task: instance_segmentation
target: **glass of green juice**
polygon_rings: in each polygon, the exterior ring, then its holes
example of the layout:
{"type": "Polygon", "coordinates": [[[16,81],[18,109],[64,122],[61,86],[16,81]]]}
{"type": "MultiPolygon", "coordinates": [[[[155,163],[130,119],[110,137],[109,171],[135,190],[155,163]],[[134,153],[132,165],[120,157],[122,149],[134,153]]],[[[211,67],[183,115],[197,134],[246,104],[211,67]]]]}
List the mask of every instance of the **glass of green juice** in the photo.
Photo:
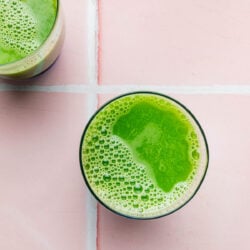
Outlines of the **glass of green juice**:
{"type": "Polygon", "coordinates": [[[64,25],[61,7],[61,2],[58,0],[0,0],[0,78],[13,79],[24,79],[36,76],[48,69],[56,60],[60,53],[64,39],[64,25]]]}
{"type": "Polygon", "coordinates": [[[197,192],[205,176],[207,170],[209,157],[207,141],[204,133],[196,118],[184,105],[170,97],[159,93],[149,92],[134,92],[119,96],[103,105],[92,117],[88,123],[83,133],[80,146],[80,163],[83,176],[90,190],[100,203],[117,214],[136,219],[149,219],[158,218],[172,213],[184,206],[197,192]]]}

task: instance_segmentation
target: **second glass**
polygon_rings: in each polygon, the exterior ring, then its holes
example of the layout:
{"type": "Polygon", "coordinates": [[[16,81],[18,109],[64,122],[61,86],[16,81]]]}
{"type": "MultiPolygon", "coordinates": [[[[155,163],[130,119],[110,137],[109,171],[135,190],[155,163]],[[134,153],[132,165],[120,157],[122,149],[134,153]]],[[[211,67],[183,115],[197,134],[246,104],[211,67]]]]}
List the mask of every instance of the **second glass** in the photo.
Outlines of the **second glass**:
{"type": "Polygon", "coordinates": [[[60,0],[29,0],[24,2],[15,0],[0,0],[0,74],[0,78],[13,79],[24,79],[33,77],[43,72],[53,64],[59,55],[64,41],[64,23],[60,0]]]}

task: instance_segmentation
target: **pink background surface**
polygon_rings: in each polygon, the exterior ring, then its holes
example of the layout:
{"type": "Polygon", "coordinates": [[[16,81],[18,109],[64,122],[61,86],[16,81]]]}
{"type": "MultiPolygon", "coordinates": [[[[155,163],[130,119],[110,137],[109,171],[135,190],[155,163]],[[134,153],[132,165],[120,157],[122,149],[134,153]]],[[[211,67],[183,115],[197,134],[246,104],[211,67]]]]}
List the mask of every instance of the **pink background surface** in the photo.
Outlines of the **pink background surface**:
{"type": "Polygon", "coordinates": [[[250,79],[248,66],[250,45],[249,41],[250,37],[248,30],[250,19],[249,13],[250,9],[249,1],[245,0],[212,0],[208,1],[188,0],[184,1],[158,0],[129,0],[125,1],[107,0],[100,0],[101,22],[101,63],[100,78],[102,84],[138,84],[142,86],[146,84],[167,85],[176,85],[233,84],[248,84],[250,79]]]}
{"type": "Polygon", "coordinates": [[[54,66],[45,75],[20,83],[29,86],[23,90],[18,83],[0,80],[0,249],[9,250],[123,250],[132,249],[149,250],[153,249],[190,250],[221,250],[250,249],[250,195],[249,170],[250,126],[249,112],[250,100],[250,76],[248,67],[250,47],[249,23],[250,2],[245,0],[196,1],[145,0],[131,1],[98,0],[99,40],[97,67],[98,84],[93,85],[94,78],[89,78],[89,65],[94,63],[88,57],[90,42],[87,37],[89,32],[89,6],[96,2],[91,0],[75,1],[63,0],[66,23],[66,40],[61,56],[54,66]],[[88,192],[81,175],[78,159],[78,153],[81,134],[90,114],[99,106],[111,98],[128,90],[135,89],[156,89],[179,100],[191,110],[200,122],[206,133],[210,151],[210,162],[208,172],[204,182],[196,196],[182,209],[169,216],[154,221],[138,221],[126,219],[118,216],[98,205],[97,224],[91,225],[97,232],[96,243],[88,244],[92,232],[88,232],[89,215],[87,210],[88,192]],[[14,92],[4,88],[6,83],[16,87],[14,92]],[[235,87],[231,94],[226,94],[231,83],[235,87]],[[210,91],[197,92],[203,86],[207,87],[210,91]],[[45,87],[34,91],[33,85],[45,87]],[[175,91],[169,91],[168,86],[175,86],[175,91]],[[188,86],[187,93],[181,86],[188,86]],[[216,86],[220,88],[220,93],[216,93],[216,86]]]}
{"type": "Polygon", "coordinates": [[[85,102],[85,95],[73,94],[50,94],[26,92],[21,93],[15,92],[0,93],[0,187],[0,249],[13,250],[49,249],[78,250],[80,246],[84,244],[86,234],[84,230],[85,191],[78,161],[78,149],[82,129],[86,121],[85,102]]]}

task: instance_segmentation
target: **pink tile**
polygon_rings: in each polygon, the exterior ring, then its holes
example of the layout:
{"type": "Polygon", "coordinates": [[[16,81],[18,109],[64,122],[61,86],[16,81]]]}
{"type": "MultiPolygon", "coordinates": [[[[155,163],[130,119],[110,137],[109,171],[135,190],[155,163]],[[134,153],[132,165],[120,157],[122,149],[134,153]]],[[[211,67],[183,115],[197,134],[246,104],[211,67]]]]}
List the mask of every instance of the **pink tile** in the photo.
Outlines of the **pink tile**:
{"type": "MultiPolygon", "coordinates": [[[[61,0],[62,7],[64,12],[66,32],[64,45],[60,56],[54,65],[46,72],[40,76],[30,80],[18,81],[22,84],[43,85],[55,85],[84,84],[88,83],[87,74],[87,40],[87,0],[83,0],[79,1],[75,0],[61,0]]],[[[5,83],[6,81],[0,79],[0,83],[5,83]]],[[[11,81],[7,81],[9,83],[16,83],[11,81]]]]}
{"type": "MultiPolygon", "coordinates": [[[[249,95],[171,95],[187,106],[194,114],[200,122],[206,133],[210,150],[210,163],[207,175],[201,188],[193,200],[180,210],[169,216],[157,220],[149,221],[138,221],[126,219],[113,214],[101,206],[99,206],[99,235],[98,239],[99,245],[99,250],[123,250],[128,249],[135,250],[139,249],[144,250],[160,249],[182,250],[193,249],[214,250],[229,249],[227,250],[242,249],[248,249],[250,245],[249,233],[250,219],[249,208],[250,210],[250,200],[249,195],[250,185],[248,176],[250,175],[249,165],[250,159],[249,151],[250,145],[250,120],[248,116],[248,109],[250,105],[250,100],[249,95]]],[[[99,97],[100,103],[107,100],[111,95],[99,97]]]]}
{"type": "Polygon", "coordinates": [[[85,206],[85,186],[81,174],[78,158],[79,146],[82,130],[86,122],[86,110],[85,95],[77,94],[59,94],[22,92],[6,92],[0,94],[0,171],[0,249],[23,250],[46,249],[75,250],[84,249],[86,238],[85,226],[86,222],[85,206]]]}
{"type": "Polygon", "coordinates": [[[216,1],[217,0],[206,1],[191,0],[185,1],[157,0],[122,1],[110,0],[100,0],[100,7],[100,84],[139,84],[180,85],[190,84],[194,85],[213,84],[247,84],[250,80],[248,65],[249,59],[247,53],[250,49],[248,26],[250,19],[249,13],[250,7],[248,0],[216,1]]]}

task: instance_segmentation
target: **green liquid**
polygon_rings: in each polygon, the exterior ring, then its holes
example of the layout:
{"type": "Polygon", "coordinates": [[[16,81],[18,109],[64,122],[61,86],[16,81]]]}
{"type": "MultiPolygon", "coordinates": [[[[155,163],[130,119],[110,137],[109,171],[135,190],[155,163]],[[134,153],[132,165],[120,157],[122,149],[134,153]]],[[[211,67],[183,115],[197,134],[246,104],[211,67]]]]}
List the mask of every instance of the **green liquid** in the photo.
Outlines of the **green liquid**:
{"type": "Polygon", "coordinates": [[[82,148],[82,155],[83,171],[92,190],[104,204],[119,213],[134,217],[148,217],[159,216],[169,211],[185,194],[191,186],[199,165],[201,150],[196,127],[190,117],[184,109],[171,100],[159,95],[144,93],[139,93],[120,97],[107,105],[99,111],[89,125],[85,133],[82,148]]]}
{"type": "Polygon", "coordinates": [[[55,22],[57,13],[57,1],[55,0],[0,0],[0,64],[4,64],[11,63],[26,57],[31,54],[41,46],[47,38],[51,31],[55,22]]]}

